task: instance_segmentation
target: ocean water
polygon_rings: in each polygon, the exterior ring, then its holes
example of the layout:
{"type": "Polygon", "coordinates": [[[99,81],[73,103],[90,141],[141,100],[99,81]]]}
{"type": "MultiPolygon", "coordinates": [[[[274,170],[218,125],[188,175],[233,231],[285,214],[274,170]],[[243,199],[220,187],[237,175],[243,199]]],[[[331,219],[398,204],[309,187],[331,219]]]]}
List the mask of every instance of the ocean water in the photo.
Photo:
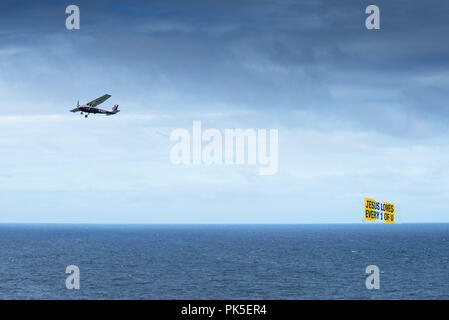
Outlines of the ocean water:
{"type": "Polygon", "coordinates": [[[347,225],[80,225],[26,225],[2,224],[0,230],[0,299],[449,299],[449,224],[347,225]],[[381,269],[379,290],[368,290],[365,286],[365,268],[373,263],[381,269]],[[80,269],[81,290],[68,290],[65,286],[67,265],[77,265],[80,269]]]}

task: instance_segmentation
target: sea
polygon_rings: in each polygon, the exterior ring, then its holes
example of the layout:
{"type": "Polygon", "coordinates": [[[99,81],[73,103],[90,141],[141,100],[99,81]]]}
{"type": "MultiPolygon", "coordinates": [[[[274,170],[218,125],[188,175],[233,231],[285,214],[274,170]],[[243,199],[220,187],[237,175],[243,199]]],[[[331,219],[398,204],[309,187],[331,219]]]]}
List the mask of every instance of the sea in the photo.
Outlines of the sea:
{"type": "Polygon", "coordinates": [[[86,225],[58,224],[0,224],[0,299],[277,299],[449,299],[449,224],[327,224],[305,225],[86,225]],[[371,264],[378,267],[379,289],[366,289],[367,269],[371,264]],[[79,268],[79,289],[67,289],[66,278],[73,276],[65,271],[71,264],[79,268]]]}

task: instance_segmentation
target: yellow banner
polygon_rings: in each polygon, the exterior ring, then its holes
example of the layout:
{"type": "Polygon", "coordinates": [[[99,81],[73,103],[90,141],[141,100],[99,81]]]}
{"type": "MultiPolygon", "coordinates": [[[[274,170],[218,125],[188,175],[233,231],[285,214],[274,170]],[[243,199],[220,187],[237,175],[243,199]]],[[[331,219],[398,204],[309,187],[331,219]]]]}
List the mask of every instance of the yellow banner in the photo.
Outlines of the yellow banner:
{"type": "Polygon", "coordinates": [[[389,223],[395,223],[395,208],[394,204],[386,202],[380,202],[369,198],[365,198],[364,214],[365,220],[369,221],[373,221],[389,223]]]}

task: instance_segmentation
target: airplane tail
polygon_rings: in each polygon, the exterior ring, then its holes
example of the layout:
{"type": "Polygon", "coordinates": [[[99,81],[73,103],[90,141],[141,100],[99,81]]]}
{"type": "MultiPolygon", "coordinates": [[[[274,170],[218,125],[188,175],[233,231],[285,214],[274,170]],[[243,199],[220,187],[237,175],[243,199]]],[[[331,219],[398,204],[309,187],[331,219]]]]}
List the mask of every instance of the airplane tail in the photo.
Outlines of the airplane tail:
{"type": "Polygon", "coordinates": [[[117,104],[113,106],[112,111],[117,111],[118,112],[119,111],[118,108],[119,105],[117,104]]]}

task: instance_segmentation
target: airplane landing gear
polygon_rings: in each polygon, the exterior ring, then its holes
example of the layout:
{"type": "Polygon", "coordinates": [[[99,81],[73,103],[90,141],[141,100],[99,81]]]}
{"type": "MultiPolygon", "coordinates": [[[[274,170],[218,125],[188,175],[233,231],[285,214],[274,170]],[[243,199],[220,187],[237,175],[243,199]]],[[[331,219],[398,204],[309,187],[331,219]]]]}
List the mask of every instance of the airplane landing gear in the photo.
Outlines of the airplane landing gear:
{"type": "Polygon", "coordinates": [[[89,116],[86,114],[85,117],[86,118],[89,116]]]}
{"type": "Polygon", "coordinates": [[[83,115],[83,112],[81,112],[81,115],[83,115]]]}

